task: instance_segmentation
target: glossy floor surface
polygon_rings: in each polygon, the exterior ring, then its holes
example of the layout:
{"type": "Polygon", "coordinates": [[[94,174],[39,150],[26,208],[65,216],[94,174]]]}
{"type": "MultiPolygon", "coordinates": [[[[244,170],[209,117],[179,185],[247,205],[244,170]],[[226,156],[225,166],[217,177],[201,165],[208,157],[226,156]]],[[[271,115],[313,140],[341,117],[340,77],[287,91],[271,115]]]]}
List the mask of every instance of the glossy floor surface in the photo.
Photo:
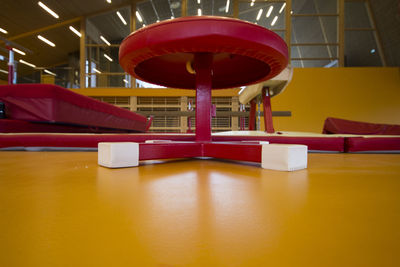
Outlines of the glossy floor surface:
{"type": "Polygon", "coordinates": [[[332,154],[309,154],[309,166],[307,170],[288,172],[264,170],[257,166],[212,160],[187,160],[142,165],[136,168],[106,169],[97,165],[97,152],[0,152],[0,266],[266,266],[400,266],[400,155],[332,154]]]}

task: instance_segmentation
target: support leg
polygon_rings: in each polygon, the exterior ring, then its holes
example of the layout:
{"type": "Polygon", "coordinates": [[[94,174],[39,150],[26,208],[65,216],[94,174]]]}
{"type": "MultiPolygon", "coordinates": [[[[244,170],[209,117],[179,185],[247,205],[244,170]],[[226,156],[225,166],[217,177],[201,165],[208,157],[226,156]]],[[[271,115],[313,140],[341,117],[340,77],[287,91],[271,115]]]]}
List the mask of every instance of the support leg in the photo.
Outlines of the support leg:
{"type": "Polygon", "coordinates": [[[248,124],[249,130],[255,130],[255,123],[256,107],[256,101],[254,98],[250,103],[250,109],[249,120],[248,124]]]}
{"type": "Polygon", "coordinates": [[[263,88],[262,93],[263,105],[264,113],[264,117],[265,131],[268,133],[274,133],[275,131],[273,126],[272,115],[271,104],[270,99],[269,88],[267,87],[268,88],[263,88]]]}
{"type": "Polygon", "coordinates": [[[196,74],[196,141],[205,142],[211,142],[211,97],[212,75],[212,59],[213,57],[211,53],[196,53],[194,60],[194,67],[196,74]]]}

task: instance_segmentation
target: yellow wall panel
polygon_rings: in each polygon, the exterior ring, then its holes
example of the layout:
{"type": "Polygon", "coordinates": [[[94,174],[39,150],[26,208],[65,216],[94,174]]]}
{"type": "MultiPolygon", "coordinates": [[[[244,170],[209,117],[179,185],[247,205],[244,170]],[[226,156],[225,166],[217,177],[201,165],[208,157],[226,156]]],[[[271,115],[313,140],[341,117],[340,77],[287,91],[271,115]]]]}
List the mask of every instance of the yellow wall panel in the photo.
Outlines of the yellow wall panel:
{"type": "Polygon", "coordinates": [[[400,124],[400,68],[298,68],[294,69],[294,73],[292,81],[283,93],[271,99],[273,110],[288,110],[292,111],[292,117],[274,117],[274,125],[276,130],[321,132],[324,121],[327,117],[336,117],[346,119],[377,123],[383,123],[400,124]]]}

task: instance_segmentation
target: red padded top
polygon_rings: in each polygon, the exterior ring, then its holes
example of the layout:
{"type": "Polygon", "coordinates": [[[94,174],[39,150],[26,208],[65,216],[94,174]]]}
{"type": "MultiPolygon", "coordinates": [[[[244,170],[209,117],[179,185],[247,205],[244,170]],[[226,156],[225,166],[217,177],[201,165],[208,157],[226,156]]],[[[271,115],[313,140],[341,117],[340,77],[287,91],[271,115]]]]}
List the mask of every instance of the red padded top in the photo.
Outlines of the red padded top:
{"type": "MultiPolygon", "coordinates": [[[[67,89],[58,86],[45,84],[20,84],[16,85],[4,85],[0,86],[0,102],[4,102],[6,109],[6,118],[13,120],[20,120],[34,122],[41,122],[71,124],[75,125],[99,127],[117,129],[122,129],[140,132],[144,132],[146,127],[147,118],[143,116],[129,111],[73,92],[67,89]]],[[[44,130],[49,127],[43,127],[44,130]]]]}
{"type": "Polygon", "coordinates": [[[356,121],[342,119],[330,117],[328,117],[325,121],[323,128],[323,134],[348,134],[371,135],[400,135],[400,125],[388,124],[383,124],[371,123],[356,121]]]}
{"type": "Polygon", "coordinates": [[[288,65],[288,49],[286,43],[275,33],[258,25],[236,19],[210,16],[197,16],[173,19],[150,25],[132,33],[123,41],[120,47],[119,56],[120,63],[124,70],[140,80],[164,86],[176,88],[195,89],[195,75],[188,72],[186,68],[186,63],[193,60],[194,54],[204,52],[213,53],[213,66],[212,89],[237,87],[270,79],[278,74],[288,65]]]}

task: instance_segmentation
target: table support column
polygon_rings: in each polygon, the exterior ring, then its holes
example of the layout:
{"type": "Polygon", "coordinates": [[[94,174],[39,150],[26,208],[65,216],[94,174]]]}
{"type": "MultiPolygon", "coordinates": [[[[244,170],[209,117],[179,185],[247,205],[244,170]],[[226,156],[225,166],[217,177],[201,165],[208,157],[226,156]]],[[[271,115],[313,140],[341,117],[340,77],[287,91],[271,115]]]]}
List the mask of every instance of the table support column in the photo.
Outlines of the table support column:
{"type": "Polygon", "coordinates": [[[263,88],[262,93],[263,106],[264,112],[264,116],[265,132],[270,133],[274,133],[275,131],[273,125],[272,114],[270,97],[269,88],[267,87],[268,88],[263,88]]]}
{"type": "Polygon", "coordinates": [[[248,126],[249,131],[255,130],[255,126],[256,108],[256,100],[254,99],[252,99],[250,103],[250,110],[248,126]]]}
{"type": "Polygon", "coordinates": [[[196,137],[196,141],[207,142],[211,141],[211,97],[212,75],[212,63],[213,55],[210,53],[196,53],[195,55],[193,67],[194,67],[196,74],[196,137]]]}

